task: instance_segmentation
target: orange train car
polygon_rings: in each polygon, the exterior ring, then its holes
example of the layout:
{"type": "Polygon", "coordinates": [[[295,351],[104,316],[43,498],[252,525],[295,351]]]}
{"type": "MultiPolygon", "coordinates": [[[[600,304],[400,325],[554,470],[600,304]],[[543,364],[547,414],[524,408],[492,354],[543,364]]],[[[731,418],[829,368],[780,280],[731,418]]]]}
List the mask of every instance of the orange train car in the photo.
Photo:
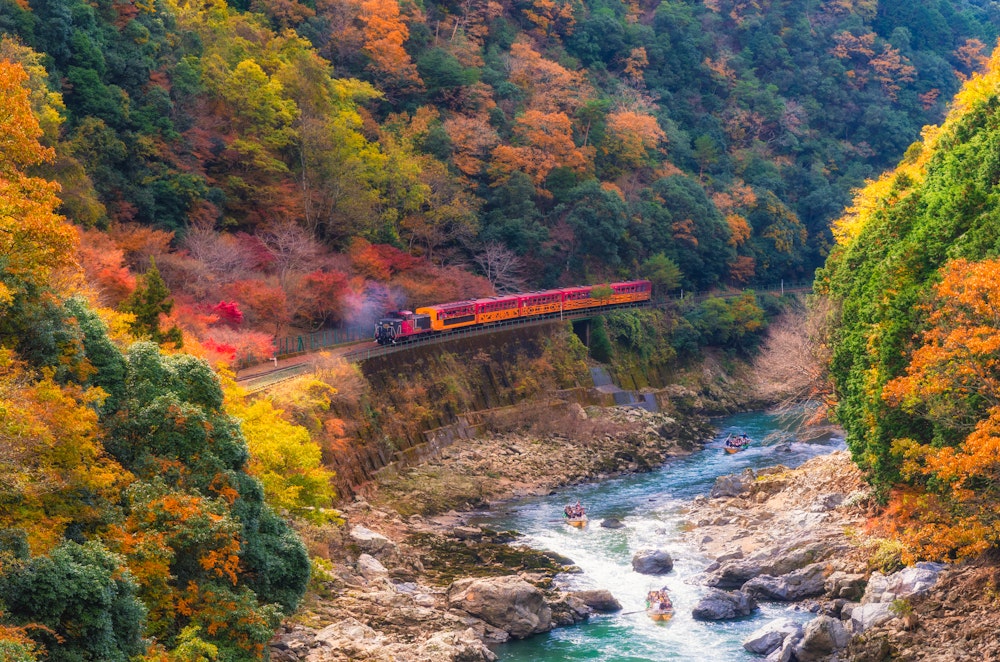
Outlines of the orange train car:
{"type": "Polygon", "coordinates": [[[509,295],[477,300],[474,302],[476,306],[476,324],[486,324],[516,318],[522,316],[519,295],[509,295]]]}
{"type": "Polygon", "coordinates": [[[430,319],[430,326],[433,331],[443,331],[477,324],[476,313],[476,301],[462,301],[417,308],[415,312],[419,315],[427,315],[430,319]]]}
{"type": "Polygon", "coordinates": [[[376,322],[374,339],[380,344],[389,344],[415,336],[453,329],[508,320],[590,308],[597,308],[644,301],[651,299],[652,283],[646,279],[601,285],[580,286],[508,295],[481,299],[440,304],[417,308],[414,314],[408,311],[388,313],[386,317],[376,322]]]}

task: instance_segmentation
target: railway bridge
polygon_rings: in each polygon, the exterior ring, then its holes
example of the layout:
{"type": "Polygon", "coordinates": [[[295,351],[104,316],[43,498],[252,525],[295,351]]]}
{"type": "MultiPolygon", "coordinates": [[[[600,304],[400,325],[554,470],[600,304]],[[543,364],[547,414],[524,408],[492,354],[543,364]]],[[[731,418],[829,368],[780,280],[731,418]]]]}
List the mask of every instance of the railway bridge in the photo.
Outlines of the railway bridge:
{"type": "MultiPolygon", "coordinates": [[[[495,333],[513,328],[546,324],[558,320],[571,320],[578,335],[589,345],[590,319],[614,310],[641,308],[669,308],[684,302],[699,302],[709,298],[733,298],[741,295],[747,290],[726,290],[694,294],[683,294],[679,296],[598,308],[583,309],[510,320],[441,332],[392,345],[378,345],[372,340],[369,327],[323,331],[313,334],[282,338],[278,341],[276,355],[270,362],[248,367],[237,372],[237,382],[250,393],[258,392],[311,371],[309,355],[321,351],[332,352],[349,362],[359,362],[392,353],[409,351],[416,346],[422,347],[453,342],[457,339],[495,333]]],[[[773,288],[752,290],[759,293],[786,294],[809,293],[813,288],[811,284],[782,285],[773,288]]]]}

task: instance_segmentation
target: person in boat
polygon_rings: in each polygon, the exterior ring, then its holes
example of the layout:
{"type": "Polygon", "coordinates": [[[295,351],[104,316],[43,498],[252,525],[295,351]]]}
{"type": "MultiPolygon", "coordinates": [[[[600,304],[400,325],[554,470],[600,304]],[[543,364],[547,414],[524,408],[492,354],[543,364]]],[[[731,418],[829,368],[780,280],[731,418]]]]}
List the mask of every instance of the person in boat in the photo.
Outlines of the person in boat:
{"type": "Polygon", "coordinates": [[[647,601],[647,608],[654,608],[663,611],[672,610],[673,606],[666,590],[653,591],[648,592],[646,603],[647,601]]]}
{"type": "Polygon", "coordinates": [[[573,519],[582,518],[585,514],[585,508],[578,502],[574,505],[567,505],[564,510],[565,517],[573,519]]]}

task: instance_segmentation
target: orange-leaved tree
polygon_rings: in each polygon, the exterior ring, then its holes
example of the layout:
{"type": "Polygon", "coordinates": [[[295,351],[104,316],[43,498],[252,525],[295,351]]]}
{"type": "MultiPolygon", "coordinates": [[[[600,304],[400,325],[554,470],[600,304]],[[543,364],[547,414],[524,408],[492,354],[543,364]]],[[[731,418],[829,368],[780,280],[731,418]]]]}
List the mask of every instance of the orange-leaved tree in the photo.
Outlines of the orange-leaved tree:
{"type": "Polygon", "coordinates": [[[40,287],[47,286],[54,271],[72,265],[72,253],[76,238],[74,230],[56,211],[59,204],[57,184],[25,174],[27,168],[52,159],[55,153],[38,142],[43,132],[31,110],[27,81],[28,77],[21,65],[5,61],[0,61],[0,153],[0,315],[19,298],[40,287]]]}
{"type": "Polygon", "coordinates": [[[67,527],[72,524],[79,530],[86,530],[99,524],[105,515],[101,508],[107,508],[130,478],[130,474],[102,451],[96,406],[104,393],[99,389],[84,390],[74,385],[60,385],[51,378],[51,369],[46,369],[43,379],[35,380],[29,367],[17,359],[10,350],[0,349],[0,475],[0,498],[6,505],[0,511],[0,529],[23,531],[32,552],[38,554],[48,552],[60,542],[67,527]]]}
{"type": "Polygon", "coordinates": [[[922,443],[910,438],[896,440],[893,449],[904,457],[903,475],[923,488],[923,493],[897,492],[894,496],[897,522],[885,522],[904,539],[913,557],[950,558],[974,555],[1000,543],[1000,352],[1000,284],[995,275],[1000,272],[1000,259],[972,262],[960,259],[949,262],[935,291],[920,347],[913,353],[905,374],[889,382],[883,390],[884,400],[930,422],[933,427],[932,443],[922,443]],[[919,501],[919,508],[905,508],[901,502],[906,499],[919,501]]]}

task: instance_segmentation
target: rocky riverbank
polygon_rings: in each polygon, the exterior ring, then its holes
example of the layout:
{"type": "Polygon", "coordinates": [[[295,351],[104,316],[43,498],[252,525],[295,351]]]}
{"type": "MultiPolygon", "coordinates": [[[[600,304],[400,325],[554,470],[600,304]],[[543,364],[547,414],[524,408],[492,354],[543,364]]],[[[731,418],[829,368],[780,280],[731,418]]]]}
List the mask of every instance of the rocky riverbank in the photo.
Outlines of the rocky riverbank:
{"type": "Polygon", "coordinates": [[[305,606],[272,643],[272,660],[324,662],[347,660],[397,661],[494,660],[488,645],[579,622],[595,612],[619,610],[621,605],[606,591],[563,592],[552,584],[556,573],[575,571],[570,559],[516,545],[516,534],[469,526],[463,513],[501,500],[546,493],[560,486],[655,468],[671,457],[689,454],[712,434],[705,418],[652,413],[638,408],[587,408],[572,404],[515,412],[516,419],[490,421],[496,434],[455,443],[430,462],[385,476],[342,510],[343,522],[303,532],[313,556],[321,559],[314,572],[314,590],[305,606]]]}
{"type": "Polygon", "coordinates": [[[780,466],[718,478],[710,496],[695,499],[687,514],[689,540],[715,561],[704,572],[703,583],[712,588],[695,610],[697,619],[722,620],[750,613],[758,601],[785,601],[817,614],[804,626],[783,618],[767,624],[744,640],[744,648],[773,662],[828,660],[951,660],[1000,659],[999,619],[996,612],[999,569],[989,558],[957,566],[923,562],[891,573],[884,565],[892,561],[861,533],[871,505],[869,492],[846,450],[812,459],[794,471],[780,466]]]}

